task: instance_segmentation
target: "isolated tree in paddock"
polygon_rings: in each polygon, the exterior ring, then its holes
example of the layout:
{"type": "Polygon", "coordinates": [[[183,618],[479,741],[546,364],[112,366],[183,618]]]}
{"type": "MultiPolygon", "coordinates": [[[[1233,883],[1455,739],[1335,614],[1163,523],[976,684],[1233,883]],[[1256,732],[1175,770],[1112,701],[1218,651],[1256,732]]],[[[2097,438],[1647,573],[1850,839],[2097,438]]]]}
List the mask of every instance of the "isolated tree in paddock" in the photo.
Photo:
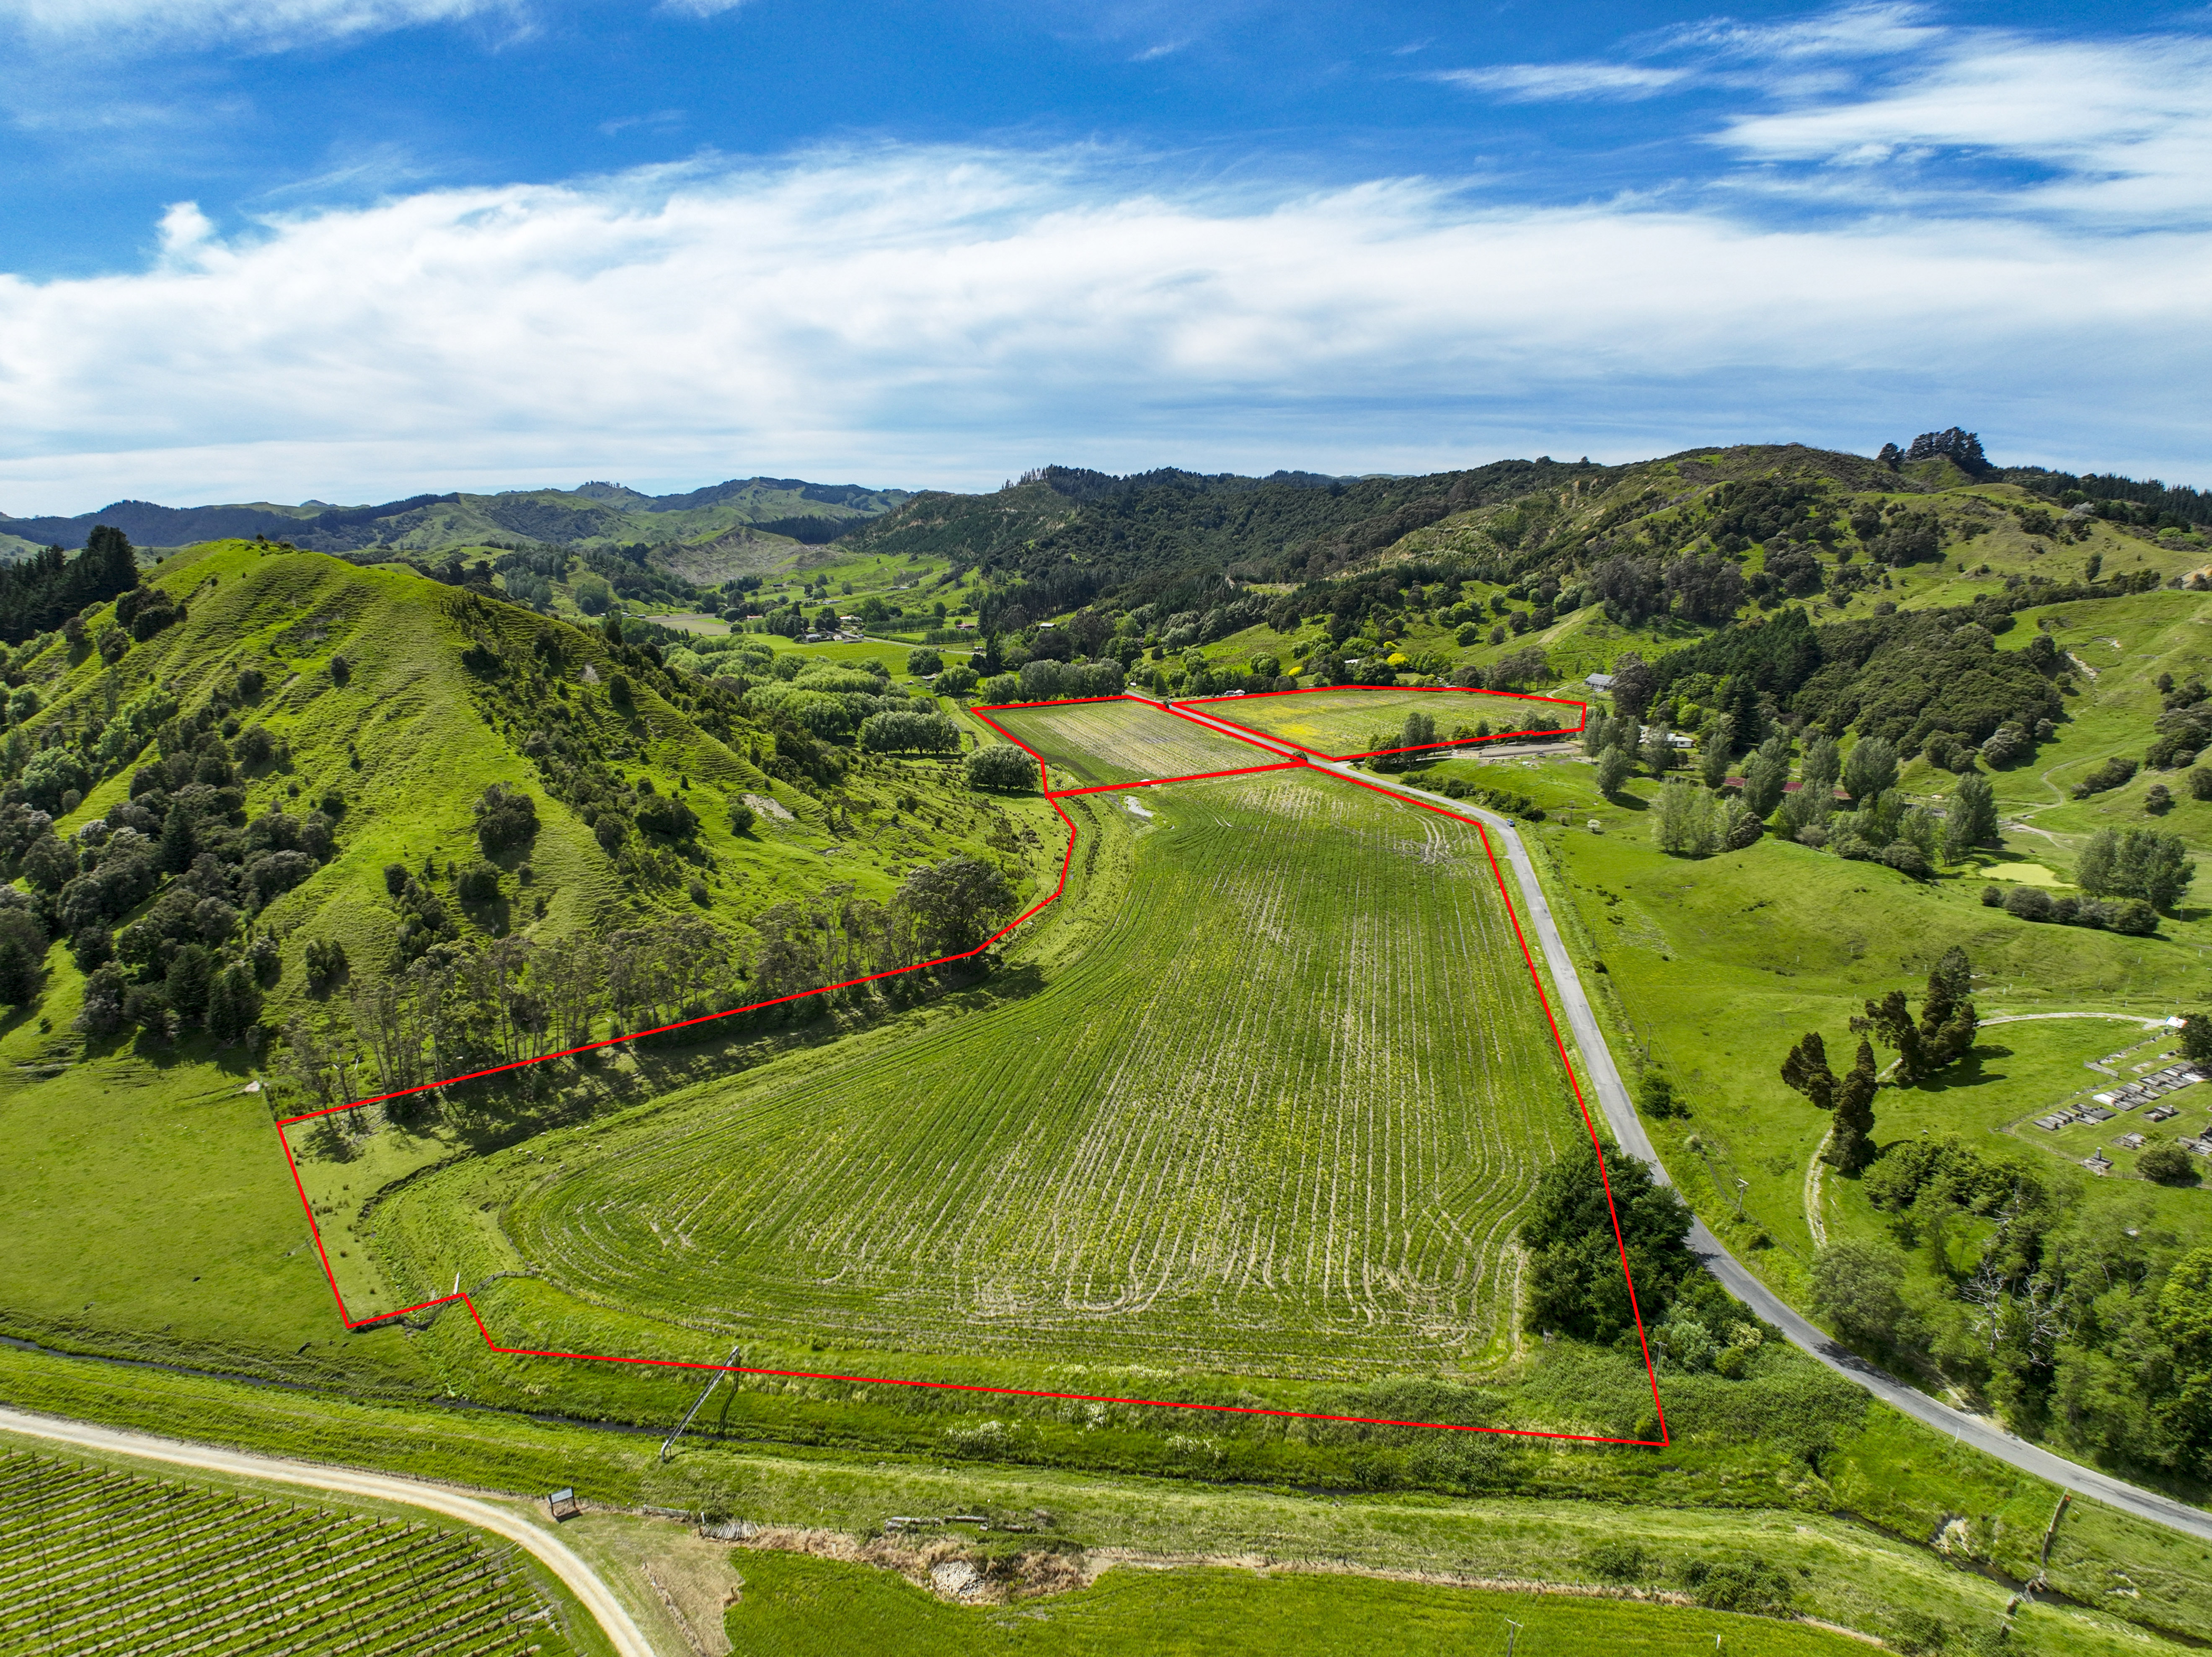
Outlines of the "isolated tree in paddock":
{"type": "Polygon", "coordinates": [[[1996,840],[1997,834],[1997,810],[1993,789],[1988,779],[1976,773],[1961,776],[1952,794],[1944,822],[1942,847],[1945,860],[1954,864],[1962,860],[1973,846],[1996,840]]]}
{"type": "Polygon", "coordinates": [[[1898,755],[1894,745],[1881,737],[1865,737],[1855,745],[1843,768],[1842,782],[1855,805],[1895,787],[1898,774],[1898,755]]]}
{"type": "Polygon", "coordinates": [[[1835,1091],[1834,1126],[1825,1156],[1834,1166],[1848,1173],[1863,1168],[1875,1154],[1873,1102],[1878,1089],[1878,1072],[1872,1044],[1862,1038],[1852,1068],[1838,1078],[1835,1091]]]}
{"type": "Polygon", "coordinates": [[[1433,718],[1425,713],[1414,711],[1407,713],[1394,745],[1401,748],[1412,749],[1430,745],[1435,742],[1435,725],[1433,718]]]}
{"type": "Polygon", "coordinates": [[[1808,1032],[1792,1047],[1782,1064],[1779,1075],[1785,1084],[1806,1096],[1816,1108],[1827,1111],[1835,1108],[1837,1082],[1827,1060],[1823,1039],[1818,1032],[1808,1032]]]}
{"type": "Polygon", "coordinates": [[[1617,796],[1632,771],[1634,763],[1627,746],[1619,743],[1603,750],[1599,757],[1596,768],[1597,782],[1601,793],[1609,798],[1617,796]]]}
{"type": "Polygon", "coordinates": [[[1032,790],[1039,785],[1036,762],[1026,751],[1006,744],[988,744],[969,753],[965,762],[965,776],[970,788],[1006,791],[1032,790]]]}

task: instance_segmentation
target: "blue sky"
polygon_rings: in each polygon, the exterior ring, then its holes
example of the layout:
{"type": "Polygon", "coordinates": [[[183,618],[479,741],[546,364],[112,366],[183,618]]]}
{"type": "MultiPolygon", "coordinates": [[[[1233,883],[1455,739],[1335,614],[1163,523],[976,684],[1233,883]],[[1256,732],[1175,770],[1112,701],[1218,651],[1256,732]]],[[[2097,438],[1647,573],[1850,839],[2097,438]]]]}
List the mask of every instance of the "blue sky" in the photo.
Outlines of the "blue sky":
{"type": "Polygon", "coordinates": [[[757,471],[912,486],[985,487],[1030,464],[1413,471],[1539,451],[1620,460],[1711,441],[1787,439],[1863,450],[1958,421],[2004,458],[2209,481],[2212,430],[2212,10],[1886,4],[1680,9],[1597,5],[823,4],[704,0],[0,0],[0,510],[83,511],[119,496],[354,500],[607,477],[664,489],[757,471]]]}

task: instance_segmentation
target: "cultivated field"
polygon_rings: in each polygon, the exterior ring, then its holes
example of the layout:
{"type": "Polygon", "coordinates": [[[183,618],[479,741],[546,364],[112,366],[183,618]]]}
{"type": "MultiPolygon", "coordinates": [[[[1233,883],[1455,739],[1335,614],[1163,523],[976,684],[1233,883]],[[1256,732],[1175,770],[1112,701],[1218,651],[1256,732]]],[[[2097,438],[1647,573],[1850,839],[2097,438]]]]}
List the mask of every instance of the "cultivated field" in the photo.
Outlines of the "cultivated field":
{"type": "Polygon", "coordinates": [[[1278,762],[1283,756],[1246,744],[1133,698],[1052,707],[1000,709],[989,712],[989,718],[1044,758],[1049,769],[1048,786],[1057,789],[1195,775],[1278,762]]]}
{"type": "Polygon", "coordinates": [[[144,1657],[171,1654],[356,1653],[366,1657],[501,1657],[570,1653],[554,1612],[505,1556],[470,1536],[431,1527],[268,1501],[21,1452],[0,1453],[0,1654],[112,1652],[144,1657]]]}
{"type": "MultiPolygon", "coordinates": [[[[1506,1350],[1514,1307],[1513,1226],[1540,1169],[1582,1127],[1476,831],[1320,776],[1289,772],[1181,786],[1147,795],[1152,820],[1097,813],[1111,864],[1134,869],[1075,895],[1098,914],[1086,948],[1027,998],[937,1024],[844,1064],[832,1056],[702,1088],[649,1114],[562,1138],[557,1174],[519,1188],[500,1218],[514,1254],[570,1295],[688,1324],[857,1345],[1335,1376],[1483,1366],[1506,1350]]],[[[421,1252],[480,1231],[480,1192],[461,1176],[415,1187],[382,1233],[421,1252]]],[[[453,1267],[426,1254],[411,1266],[426,1284],[453,1267]]]]}
{"type": "Polygon", "coordinates": [[[1433,720],[1437,742],[1473,736],[1486,724],[1487,735],[1528,729],[1538,715],[1552,718],[1560,726],[1578,724],[1580,710],[1570,705],[1462,689],[1340,689],[1195,701],[1192,706],[1212,718],[1237,724],[1331,757],[1347,757],[1402,746],[1399,732],[1408,713],[1420,713],[1433,720]]]}

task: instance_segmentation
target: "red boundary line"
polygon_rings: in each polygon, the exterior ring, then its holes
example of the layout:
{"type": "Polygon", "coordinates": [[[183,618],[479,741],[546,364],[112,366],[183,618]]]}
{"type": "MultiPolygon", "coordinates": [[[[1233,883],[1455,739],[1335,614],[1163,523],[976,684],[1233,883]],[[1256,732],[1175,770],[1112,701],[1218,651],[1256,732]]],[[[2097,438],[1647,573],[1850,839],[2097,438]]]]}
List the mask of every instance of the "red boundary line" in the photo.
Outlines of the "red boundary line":
{"type": "MultiPolygon", "coordinates": [[[[1462,738],[1409,747],[1363,751],[1348,754],[1331,754],[1222,715],[1210,713],[1203,716],[1249,732],[1265,741],[1336,762],[1465,747],[1474,743],[1495,744],[1531,735],[1574,736],[1587,728],[1588,703],[1571,699],[1453,686],[1388,686],[1345,685],[1304,687],[1291,690],[1248,693],[1241,695],[1184,699],[1191,707],[1224,701],[1243,702],[1273,696],[1305,695],[1342,690],[1393,690],[1418,695],[1458,695],[1495,697],[1577,708],[1579,718],[1576,726],[1547,732],[1531,730],[1501,731],[1482,738],[1462,738]]],[[[1169,712],[1176,712],[1176,704],[1168,704],[1169,712]]]]}
{"type": "MultiPolygon", "coordinates": [[[[358,1320],[349,1317],[286,1132],[292,1126],[377,1103],[506,1072],[734,1016],[971,957],[981,953],[1062,896],[1076,844],[1078,829],[1058,800],[1073,795],[1228,776],[1250,774],[1307,766],[1304,752],[1279,763],[1184,777],[1152,780],[1062,791],[1048,791],[1044,797],[1067,825],[1067,838],[1060,878],[1052,894],[1034,905],[974,949],[911,966],[870,974],[817,988],[586,1044],[562,1052],[515,1061],[404,1089],[365,1097],[343,1104],[279,1120],[276,1125],[281,1146],[342,1322],[349,1332],[360,1332],[458,1301],[466,1309],[488,1350],[497,1355],[634,1365],[655,1368],[884,1386],[1078,1402],[1169,1409],[1341,1423],[1476,1433],[1635,1448],[1667,1448],[1671,1442],[1620,1225],[1599,1137],[1506,885],[1486,826],[1480,820],[1354,776],[1342,779],[1356,786],[1475,828],[1481,839],[1499,892],[1585,1126],[1597,1156],[1608,1211],[1622,1265],[1659,1427],[1659,1436],[1654,1440],[1449,1423],[1399,1420],[1261,1407],[1084,1394],[969,1383],[763,1369],[738,1364],[507,1347],[495,1341],[467,1290],[358,1320]]],[[[1131,701],[1175,715],[1176,709],[1139,697],[1119,695],[1030,704],[1005,704],[969,710],[995,731],[1039,760],[1041,780],[1044,774],[1042,757],[988,718],[988,713],[1018,707],[1062,706],[1111,701],[1131,701]]],[[[1189,720],[1205,729],[1212,715],[1200,715],[1189,720]]],[[[1263,742],[1287,740],[1255,732],[1263,742]]],[[[1328,687],[1332,689],[1389,689],[1385,687],[1328,687]]]]}

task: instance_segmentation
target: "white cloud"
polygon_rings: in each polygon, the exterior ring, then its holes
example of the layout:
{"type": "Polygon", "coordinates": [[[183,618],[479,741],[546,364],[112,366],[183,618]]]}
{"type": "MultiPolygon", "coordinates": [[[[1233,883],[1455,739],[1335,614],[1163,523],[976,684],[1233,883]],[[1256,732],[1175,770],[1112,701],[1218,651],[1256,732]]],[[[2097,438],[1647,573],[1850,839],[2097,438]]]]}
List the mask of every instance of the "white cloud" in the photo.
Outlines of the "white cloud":
{"type": "Polygon", "coordinates": [[[1664,93],[1723,89],[1749,105],[1705,135],[1716,147],[1757,164],[1799,171],[1727,181],[1777,197],[1793,185],[1809,201],[1856,200],[1868,207],[1941,203],[1945,210],[2078,213],[2167,225],[2212,208],[2212,40],[2199,33],[2056,39],[2010,29],[1939,26],[1917,5],[1853,6],[1779,24],[1745,24],[1725,17],[1630,40],[1620,61],[1578,61],[1449,71],[1429,77],[1514,100],[1647,98],[1664,93]],[[1804,177],[1803,166],[1859,172],[1857,179],[1804,177]]]}
{"type": "Polygon", "coordinates": [[[1282,199],[1167,196],[1134,187],[1091,157],[890,149],[808,157],[773,168],[659,170],[567,185],[446,191],[272,220],[252,237],[218,240],[189,203],[168,210],[161,262],[140,274],[39,282],[0,276],[0,427],[18,435],[0,467],[0,505],[15,513],[88,509],[109,499],[362,498],[606,472],[680,483],[756,470],[886,481],[989,483],[1036,461],[1409,470],[1544,449],[1615,458],[1722,439],[1782,437],[1867,446],[1959,418],[2002,453],[2198,476],[2212,428],[2198,389],[2212,368],[2212,237],[2177,232],[2106,239],[1990,221],[1764,230],[1701,212],[1484,209],[1437,185],[1401,180],[1282,199]]]}
{"type": "Polygon", "coordinates": [[[1710,20],[1648,37],[1651,47],[1662,50],[1694,52],[1709,56],[1772,62],[1789,62],[1808,59],[1864,59],[1920,51],[1941,44],[1948,31],[1929,20],[1928,8],[1912,4],[1880,3],[1847,6],[1781,23],[1747,24],[1726,17],[1710,20]]]}
{"type": "Polygon", "coordinates": [[[358,36],[428,23],[447,22],[485,14],[519,15],[519,0],[0,0],[0,19],[13,20],[32,37],[56,43],[97,43],[104,47],[216,39],[265,48],[281,48],[314,41],[358,36]]]}
{"type": "Polygon", "coordinates": [[[1723,17],[1661,31],[1625,41],[1622,59],[1514,64],[1436,72],[1425,78],[1519,101],[1640,98],[1709,86],[1766,87],[1783,92],[1834,88],[1833,70],[1807,68],[1841,60],[1871,59],[1929,48],[1941,40],[1947,31],[1923,21],[1922,7],[1886,3],[1844,7],[1782,24],[1750,24],[1723,17]]]}
{"type": "Polygon", "coordinates": [[[1486,69],[1467,69],[1434,72],[1424,78],[1471,89],[1500,94],[1510,101],[1541,101],[1605,97],[1627,99],[1649,97],[1674,88],[1693,78],[1689,69],[1586,61],[1545,64],[1515,64],[1486,69]]]}
{"type": "Polygon", "coordinates": [[[1960,36],[1945,50],[1869,94],[1734,118],[1717,141],[1753,160],[1864,165],[1961,153],[2033,162],[2043,175],[2012,191],[2023,205],[2139,216],[2152,224],[2212,207],[2212,41],[2190,38],[2056,42],[1987,32],[1960,36]]]}
{"type": "Polygon", "coordinates": [[[191,257],[213,234],[214,226],[194,202],[179,202],[167,207],[158,226],[163,261],[172,266],[191,257]]]}

